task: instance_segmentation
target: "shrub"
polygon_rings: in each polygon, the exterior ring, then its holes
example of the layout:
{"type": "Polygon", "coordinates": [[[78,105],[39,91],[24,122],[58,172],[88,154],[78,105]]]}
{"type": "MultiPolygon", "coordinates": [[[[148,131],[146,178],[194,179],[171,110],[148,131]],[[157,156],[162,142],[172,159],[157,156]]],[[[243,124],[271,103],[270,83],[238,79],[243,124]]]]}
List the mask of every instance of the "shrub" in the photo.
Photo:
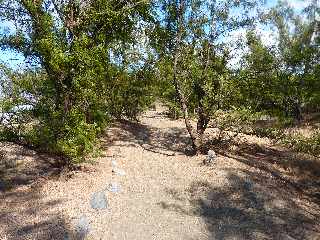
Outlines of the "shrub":
{"type": "Polygon", "coordinates": [[[229,137],[234,137],[236,136],[240,133],[251,133],[254,121],[258,118],[259,114],[258,113],[254,113],[247,109],[235,109],[231,111],[223,111],[219,110],[214,113],[213,117],[212,126],[218,128],[220,132],[219,131],[218,139],[221,140],[222,138],[229,137]]]}
{"type": "Polygon", "coordinates": [[[305,137],[301,135],[288,136],[282,139],[281,142],[286,145],[299,152],[302,152],[310,154],[317,156],[320,156],[320,131],[316,131],[311,137],[305,137]]]}
{"type": "Polygon", "coordinates": [[[260,128],[254,128],[254,129],[253,133],[258,136],[261,137],[266,137],[277,140],[280,139],[282,139],[284,137],[284,133],[282,129],[274,127],[266,128],[258,127],[260,128]]]}

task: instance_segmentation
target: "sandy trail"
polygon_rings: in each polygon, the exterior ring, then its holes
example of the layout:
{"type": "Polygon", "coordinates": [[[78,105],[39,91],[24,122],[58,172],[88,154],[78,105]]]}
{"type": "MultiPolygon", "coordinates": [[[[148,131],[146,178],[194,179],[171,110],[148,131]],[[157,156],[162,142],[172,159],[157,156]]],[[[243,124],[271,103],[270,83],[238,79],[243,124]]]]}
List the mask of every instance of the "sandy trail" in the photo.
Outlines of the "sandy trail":
{"type": "MultiPolygon", "coordinates": [[[[18,171],[20,178],[6,177],[3,171],[1,176],[6,181],[12,181],[13,186],[0,193],[0,239],[67,239],[75,235],[75,227],[79,218],[84,215],[90,223],[89,239],[118,240],[127,239],[131,240],[170,239],[279,239],[320,239],[320,215],[319,204],[305,192],[299,191],[296,187],[306,182],[307,177],[315,175],[319,162],[313,161],[295,164],[298,160],[271,147],[267,140],[251,139],[254,143],[261,141],[253,153],[242,149],[240,154],[224,149],[215,149],[219,153],[215,164],[209,167],[202,165],[203,156],[193,157],[186,155],[189,140],[182,121],[171,121],[156,111],[150,111],[141,118],[139,123],[120,122],[108,130],[103,140],[105,155],[86,171],[77,172],[68,180],[54,179],[50,177],[49,166],[45,165],[46,156],[37,156],[33,151],[27,150],[22,151],[19,146],[2,144],[3,160],[10,155],[19,166],[19,160],[30,167],[33,163],[39,172],[18,171]],[[120,193],[107,192],[109,206],[107,210],[93,210],[89,203],[92,193],[104,189],[112,182],[118,183],[121,189],[120,193]],[[112,173],[112,160],[115,160],[119,168],[124,170],[126,174],[122,176],[112,173]],[[315,164],[309,172],[304,168],[305,164],[315,164]],[[297,171],[302,171],[297,179],[297,171]],[[282,175],[289,177],[283,180],[282,175]]],[[[310,191],[316,187],[312,184],[310,191]]]]}

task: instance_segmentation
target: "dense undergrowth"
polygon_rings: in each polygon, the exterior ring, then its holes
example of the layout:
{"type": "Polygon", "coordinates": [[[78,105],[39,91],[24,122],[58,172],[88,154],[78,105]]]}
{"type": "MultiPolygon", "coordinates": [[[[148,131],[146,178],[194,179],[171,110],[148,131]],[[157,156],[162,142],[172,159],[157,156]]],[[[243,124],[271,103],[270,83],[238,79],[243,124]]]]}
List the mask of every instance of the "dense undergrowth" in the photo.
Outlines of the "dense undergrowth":
{"type": "Polygon", "coordinates": [[[262,127],[254,129],[254,134],[260,137],[267,137],[276,141],[277,143],[282,144],[287,147],[295,151],[300,152],[307,153],[315,156],[318,157],[320,156],[320,132],[319,130],[315,130],[311,135],[312,136],[304,136],[303,134],[299,133],[286,133],[286,129],[282,128],[260,128],[262,127]]]}

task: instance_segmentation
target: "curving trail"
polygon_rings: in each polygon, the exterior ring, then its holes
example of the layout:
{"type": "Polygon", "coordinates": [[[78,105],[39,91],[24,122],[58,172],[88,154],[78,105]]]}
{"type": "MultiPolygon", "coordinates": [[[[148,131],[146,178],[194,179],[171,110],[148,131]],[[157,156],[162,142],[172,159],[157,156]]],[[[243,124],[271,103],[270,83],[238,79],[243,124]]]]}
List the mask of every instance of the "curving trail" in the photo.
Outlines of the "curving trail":
{"type": "MultiPolygon", "coordinates": [[[[98,159],[95,164],[84,166],[85,171],[77,171],[68,179],[55,178],[56,174],[48,164],[48,157],[11,144],[0,144],[3,154],[2,159],[11,159],[17,165],[9,167],[4,163],[0,172],[3,183],[0,194],[0,239],[73,239],[77,235],[76,229],[79,219],[84,216],[89,221],[89,233],[86,239],[127,240],[172,239],[176,240],[207,239],[253,239],[320,239],[320,206],[315,194],[320,188],[320,183],[316,181],[320,167],[319,161],[295,154],[274,146],[266,139],[244,136],[239,136],[238,144],[230,146],[214,146],[218,156],[213,166],[203,166],[202,161],[205,156],[188,156],[188,144],[189,140],[182,121],[173,121],[166,118],[161,112],[150,111],[141,117],[140,123],[121,122],[108,129],[104,136],[102,145],[105,150],[105,156],[98,159]],[[93,193],[106,188],[111,183],[116,183],[120,188],[119,192],[107,191],[108,206],[106,210],[95,210],[90,207],[90,198],[93,193]],[[112,172],[116,168],[124,173],[112,172]]],[[[214,134],[214,129],[209,129],[208,134],[214,134]]]]}

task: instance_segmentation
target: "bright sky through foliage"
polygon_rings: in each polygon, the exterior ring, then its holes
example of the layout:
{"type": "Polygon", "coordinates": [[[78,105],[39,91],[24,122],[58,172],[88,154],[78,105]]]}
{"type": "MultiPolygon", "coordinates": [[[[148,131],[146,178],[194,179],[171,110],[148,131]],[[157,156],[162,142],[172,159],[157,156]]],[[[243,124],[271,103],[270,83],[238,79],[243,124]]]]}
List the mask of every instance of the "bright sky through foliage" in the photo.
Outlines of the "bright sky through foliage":
{"type": "MultiPolygon", "coordinates": [[[[24,63],[25,59],[23,55],[12,50],[8,50],[0,49],[0,63],[4,63],[14,69],[24,68],[25,64],[24,63]]],[[[307,6],[312,0],[287,0],[287,3],[297,11],[300,11],[307,6]]],[[[267,27],[260,28],[256,30],[261,34],[262,40],[268,46],[273,40],[271,36],[272,30],[267,27]]],[[[3,35],[9,34],[13,32],[14,26],[7,22],[0,22],[0,34],[3,35]]],[[[266,9],[275,6],[278,0],[265,0],[266,9]]],[[[240,37],[244,36],[245,30],[236,32],[231,36],[232,40],[240,37]]]]}

